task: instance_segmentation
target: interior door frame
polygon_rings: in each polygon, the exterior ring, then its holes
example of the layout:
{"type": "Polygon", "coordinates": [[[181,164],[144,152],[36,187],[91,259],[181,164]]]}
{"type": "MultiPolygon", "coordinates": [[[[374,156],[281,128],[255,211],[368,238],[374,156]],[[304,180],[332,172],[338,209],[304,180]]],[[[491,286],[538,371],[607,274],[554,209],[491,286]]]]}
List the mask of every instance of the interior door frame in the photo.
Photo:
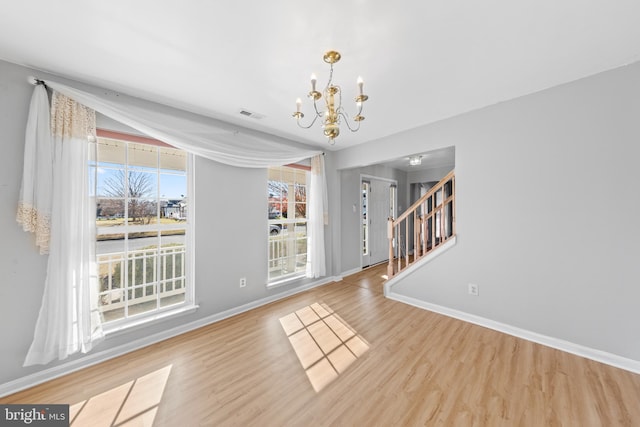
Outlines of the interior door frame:
{"type": "MultiPolygon", "coordinates": [[[[395,196],[395,200],[393,201],[394,211],[397,212],[398,200],[397,201],[398,195],[398,181],[395,179],[386,178],[367,174],[360,174],[358,199],[359,197],[359,228],[360,244],[358,245],[360,264],[361,269],[365,267],[363,260],[364,256],[363,251],[364,231],[362,225],[363,212],[362,201],[362,192],[363,182],[369,182],[371,185],[371,181],[382,181],[396,186],[395,196]]],[[[369,195],[367,200],[368,218],[369,222],[371,220],[370,213],[371,200],[369,195]]],[[[371,229],[369,226],[369,236],[371,236],[371,229]]]]}

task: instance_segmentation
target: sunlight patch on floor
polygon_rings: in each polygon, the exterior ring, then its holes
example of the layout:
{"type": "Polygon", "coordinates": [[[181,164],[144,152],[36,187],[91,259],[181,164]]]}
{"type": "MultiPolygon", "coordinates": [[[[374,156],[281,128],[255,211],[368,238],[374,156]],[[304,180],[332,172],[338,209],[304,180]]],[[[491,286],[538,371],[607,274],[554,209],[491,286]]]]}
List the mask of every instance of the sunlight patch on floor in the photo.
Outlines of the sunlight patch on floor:
{"type": "Polygon", "coordinates": [[[282,326],[315,391],[319,392],[327,385],[333,381],[370,348],[368,343],[326,304],[314,303],[287,315],[279,319],[282,326]]]}
{"type": "Polygon", "coordinates": [[[111,389],[83,401],[70,405],[70,426],[112,426],[116,427],[128,425],[145,426],[153,426],[155,418],[172,366],[172,364],[111,389]]]}

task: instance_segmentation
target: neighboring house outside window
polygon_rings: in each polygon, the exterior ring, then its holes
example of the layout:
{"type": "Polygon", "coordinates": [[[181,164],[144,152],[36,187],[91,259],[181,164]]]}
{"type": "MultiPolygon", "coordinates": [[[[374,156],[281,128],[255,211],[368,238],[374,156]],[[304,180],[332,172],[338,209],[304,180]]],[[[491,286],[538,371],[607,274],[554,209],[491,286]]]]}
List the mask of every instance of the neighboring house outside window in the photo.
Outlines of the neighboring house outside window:
{"type": "Polygon", "coordinates": [[[268,168],[268,231],[269,235],[268,264],[268,279],[271,283],[282,280],[304,276],[306,268],[307,256],[307,186],[310,171],[308,167],[295,165],[268,168]]]}
{"type": "Polygon", "coordinates": [[[188,249],[187,234],[190,223],[188,212],[192,196],[188,192],[190,176],[189,157],[187,153],[157,141],[123,135],[114,135],[103,131],[108,137],[97,137],[95,159],[90,162],[90,176],[95,180],[90,186],[96,193],[96,253],[99,283],[99,307],[106,325],[125,325],[133,319],[140,319],[163,312],[193,304],[193,293],[190,281],[190,260],[193,255],[188,249]]]}

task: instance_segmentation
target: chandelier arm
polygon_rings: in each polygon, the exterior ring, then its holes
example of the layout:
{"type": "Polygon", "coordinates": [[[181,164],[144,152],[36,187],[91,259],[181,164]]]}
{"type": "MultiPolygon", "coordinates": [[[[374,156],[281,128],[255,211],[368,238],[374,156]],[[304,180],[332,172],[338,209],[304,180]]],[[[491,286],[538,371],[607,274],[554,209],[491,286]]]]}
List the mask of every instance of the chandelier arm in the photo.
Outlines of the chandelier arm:
{"type": "Polygon", "coordinates": [[[308,126],[305,126],[301,124],[299,118],[297,121],[298,126],[304,129],[308,129],[312,127],[315,123],[319,116],[317,115],[315,115],[314,118],[308,126]]]}
{"type": "Polygon", "coordinates": [[[318,109],[316,99],[314,99],[313,102],[314,109],[316,114],[316,118],[314,118],[314,123],[317,118],[317,117],[321,117],[323,114],[318,109]]]}
{"type": "MultiPolygon", "coordinates": [[[[344,109],[341,104],[342,104],[342,91],[340,90],[338,91],[339,99],[339,106],[336,110],[338,116],[343,118],[346,125],[351,132],[357,132],[360,128],[360,121],[355,121],[356,125],[357,126],[351,127],[350,123],[350,119],[348,113],[344,109]]],[[[360,116],[363,110],[363,103],[359,101],[356,116],[360,116]]]]}
{"type": "Polygon", "coordinates": [[[344,112],[342,111],[338,114],[341,116],[345,119],[344,122],[349,130],[352,132],[356,132],[359,130],[360,126],[360,122],[356,122],[357,124],[357,126],[353,128],[350,126],[349,122],[349,118],[347,114],[344,112]]]}

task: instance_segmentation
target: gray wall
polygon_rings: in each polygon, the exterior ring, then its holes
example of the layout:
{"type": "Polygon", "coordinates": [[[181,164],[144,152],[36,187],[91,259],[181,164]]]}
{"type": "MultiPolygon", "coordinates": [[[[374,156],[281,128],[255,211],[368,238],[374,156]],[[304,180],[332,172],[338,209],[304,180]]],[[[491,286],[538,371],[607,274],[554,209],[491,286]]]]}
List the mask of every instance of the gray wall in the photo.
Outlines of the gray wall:
{"type": "Polygon", "coordinates": [[[437,167],[421,170],[416,171],[412,171],[408,173],[408,181],[411,185],[413,183],[438,182],[452,170],[455,168],[455,163],[450,165],[437,167]]]}
{"type": "Polygon", "coordinates": [[[451,145],[456,147],[457,228],[458,242],[456,246],[395,286],[394,291],[404,295],[620,356],[640,361],[640,246],[636,243],[640,238],[640,166],[640,62],[380,140],[364,147],[357,146],[341,151],[338,166],[344,168],[451,145]],[[478,284],[480,295],[476,297],[467,294],[469,282],[478,284]]]}
{"type": "MultiPolygon", "coordinates": [[[[93,351],[98,352],[119,346],[186,323],[196,321],[256,301],[289,291],[308,283],[307,279],[270,290],[265,287],[267,279],[267,210],[266,169],[240,169],[199,158],[195,161],[195,210],[196,220],[195,243],[195,287],[196,303],[200,306],[197,312],[110,336],[93,351]],[[247,286],[241,289],[238,285],[239,277],[247,277],[247,286]]],[[[38,254],[31,234],[23,232],[15,220],[23,163],[24,137],[29,103],[33,89],[26,77],[33,74],[46,79],[47,74],[0,61],[0,132],[4,154],[0,158],[0,234],[4,237],[0,250],[0,272],[2,276],[0,290],[0,384],[59,365],[60,361],[43,367],[21,367],[31,342],[43,292],[47,258],[38,254]]],[[[330,253],[333,232],[330,225],[326,230],[328,275],[334,274],[333,259],[330,253]]],[[[107,120],[100,119],[100,125],[124,129],[107,120]]],[[[332,156],[326,156],[327,168],[331,170],[332,156]]],[[[73,356],[66,361],[81,360],[83,356],[73,356]]],[[[336,174],[332,173],[328,179],[335,184],[336,174]]],[[[55,77],[57,81],[66,82],[61,78],[55,77]]]]}

